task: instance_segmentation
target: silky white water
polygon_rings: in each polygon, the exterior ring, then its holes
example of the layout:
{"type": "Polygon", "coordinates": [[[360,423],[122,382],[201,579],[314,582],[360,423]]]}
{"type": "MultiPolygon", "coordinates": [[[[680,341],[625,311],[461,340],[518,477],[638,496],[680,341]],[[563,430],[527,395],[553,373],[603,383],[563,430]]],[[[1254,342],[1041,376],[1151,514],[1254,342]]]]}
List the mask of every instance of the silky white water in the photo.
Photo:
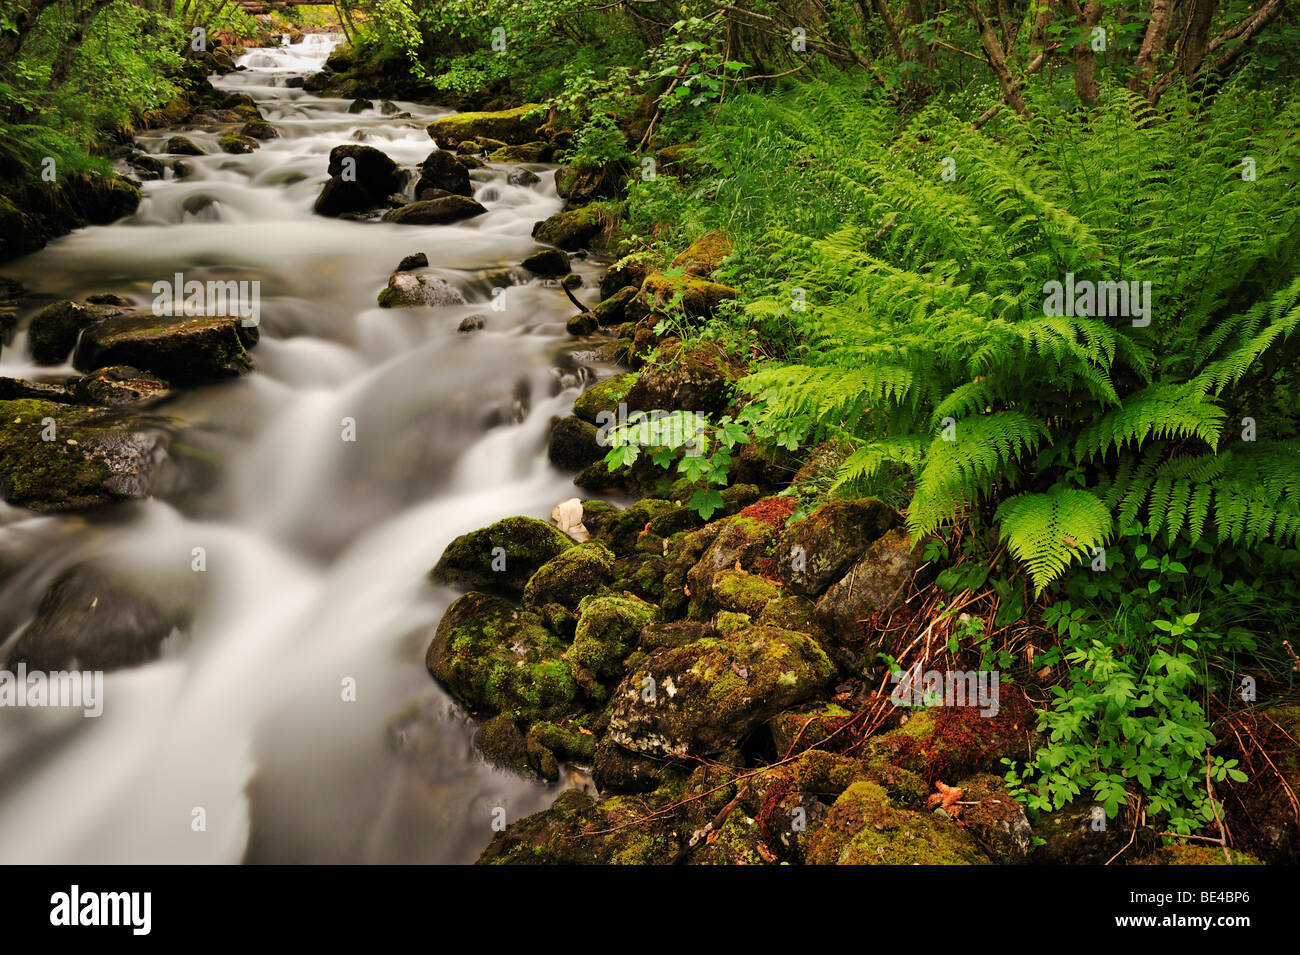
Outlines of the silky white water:
{"type": "MultiPolygon", "coordinates": [[[[487,766],[471,747],[472,724],[426,673],[423,656],[438,618],[455,594],[423,578],[455,535],[515,513],[544,517],[576,489],[544,459],[546,428],[593,372],[570,356],[563,322],[574,311],[559,289],[528,278],[516,264],[534,248],[531,225],[561,207],[549,173],[531,187],[509,185],[504,166],[475,171],[476,195],[489,213],[454,227],[417,227],[327,219],[311,214],[332,146],[357,141],[378,147],[400,164],[416,164],[434,147],[423,126],[441,110],[398,101],[410,119],[346,111],[348,103],[284,86],[288,77],[318,70],[334,41],[310,36],[294,46],[249,51],[239,62],[248,69],[213,80],[222,89],[250,94],[281,135],[247,156],[218,151],[218,130],[181,130],[210,154],[183,159],[191,175],[147,183],[138,213],[112,226],[83,229],[4,269],[46,301],[112,291],[148,308],[152,284],[182,271],[187,279],[236,278],[261,282],[261,342],[252,351],[257,370],[240,381],[183,393],[158,410],[182,422],[182,440],[218,462],[216,483],[113,509],[109,516],[39,516],[0,505],[0,643],[13,638],[31,619],[42,591],[57,573],[89,558],[134,568],[165,587],[198,585],[192,632],[171,637],[157,662],[107,674],[103,717],[84,719],[80,711],[0,709],[0,863],[211,862],[470,862],[490,837],[494,808],[513,819],[547,805],[557,790],[487,766]],[[375,297],[402,256],[418,251],[470,300],[467,306],[380,310],[375,297]],[[471,313],[485,317],[485,329],[465,335],[456,326],[471,313]],[[505,310],[491,310],[490,289],[507,286],[505,310]],[[206,571],[192,570],[194,548],[204,548],[206,571]]],[[[0,376],[36,375],[21,334],[0,356],[0,376]]],[[[161,150],[175,129],[142,134],[139,147],[172,162],[161,150]]]]}

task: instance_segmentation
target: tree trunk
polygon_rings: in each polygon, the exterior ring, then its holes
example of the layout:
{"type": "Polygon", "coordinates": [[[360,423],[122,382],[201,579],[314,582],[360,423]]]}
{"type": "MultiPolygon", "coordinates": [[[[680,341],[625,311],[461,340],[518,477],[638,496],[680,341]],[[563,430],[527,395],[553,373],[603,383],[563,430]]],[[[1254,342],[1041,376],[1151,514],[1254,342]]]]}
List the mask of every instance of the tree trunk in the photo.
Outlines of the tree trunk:
{"type": "Polygon", "coordinates": [[[990,65],[996,76],[1004,99],[1007,105],[1022,115],[1028,115],[1029,111],[1020,92],[1020,82],[1013,76],[1008,67],[1004,51],[995,31],[977,0],[967,0],[967,5],[975,20],[982,44],[990,65]]]}
{"type": "Polygon", "coordinates": [[[1134,65],[1134,73],[1130,78],[1128,86],[1131,91],[1144,94],[1150,97],[1153,91],[1152,85],[1157,59],[1164,50],[1165,41],[1172,22],[1174,5],[1172,0],[1153,0],[1151,16],[1143,42],[1134,65]]]}

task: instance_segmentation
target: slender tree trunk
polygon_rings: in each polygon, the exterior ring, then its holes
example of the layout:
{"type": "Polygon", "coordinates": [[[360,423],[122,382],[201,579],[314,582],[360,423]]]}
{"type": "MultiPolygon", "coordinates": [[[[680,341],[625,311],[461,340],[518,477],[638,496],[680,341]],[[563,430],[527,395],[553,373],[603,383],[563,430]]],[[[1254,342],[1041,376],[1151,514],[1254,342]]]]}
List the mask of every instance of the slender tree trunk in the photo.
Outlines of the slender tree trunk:
{"type": "Polygon", "coordinates": [[[1165,41],[1173,19],[1174,5],[1173,0],[1153,0],[1150,18],[1144,39],[1134,64],[1134,72],[1129,81],[1129,90],[1151,96],[1157,59],[1164,50],[1165,41]]]}
{"type": "Polygon", "coordinates": [[[996,33],[977,0],[967,0],[967,5],[975,21],[987,59],[994,72],[1006,104],[1022,115],[1030,115],[1020,90],[1020,81],[1013,76],[1007,64],[1005,53],[996,33]]]}

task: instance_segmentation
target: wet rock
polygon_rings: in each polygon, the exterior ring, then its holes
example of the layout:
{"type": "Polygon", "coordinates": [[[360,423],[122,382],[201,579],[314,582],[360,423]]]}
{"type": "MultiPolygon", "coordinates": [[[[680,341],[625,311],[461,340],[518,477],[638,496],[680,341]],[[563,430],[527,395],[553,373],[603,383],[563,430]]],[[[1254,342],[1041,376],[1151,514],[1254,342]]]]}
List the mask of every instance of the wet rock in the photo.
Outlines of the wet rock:
{"type": "Polygon", "coordinates": [[[11,278],[0,276],[0,300],[6,301],[18,298],[25,294],[25,289],[21,282],[11,278]]]}
{"type": "Polygon", "coordinates": [[[874,782],[860,781],[852,784],[841,794],[809,842],[807,863],[815,865],[841,864],[856,865],[975,865],[988,863],[971,836],[944,816],[898,809],[891,804],[884,788],[874,782]]]}
{"type": "Polygon", "coordinates": [[[529,579],[546,563],[574,545],[573,541],[557,528],[545,522],[527,517],[509,517],[490,526],[459,536],[449,545],[429,575],[432,582],[467,588],[478,588],[520,595],[529,579]]]}
{"type": "Polygon", "coordinates": [[[49,304],[30,321],[28,343],[29,349],[34,362],[40,365],[59,365],[66,361],[83,329],[111,315],[117,314],[117,308],[82,304],[68,299],[49,304]]]}
{"type": "Polygon", "coordinates": [[[148,496],[150,483],[165,458],[167,439],[160,429],[112,412],[95,411],[36,399],[0,400],[0,485],[7,503],[43,512],[85,509],[124,499],[136,499],[148,496]]]}
{"type": "Polygon", "coordinates": [[[278,131],[268,122],[261,120],[250,120],[240,129],[239,135],[261,141],[268,141],[279,137],[278,131]]]}
{"type": "Polygon", "coordinates": [[[605,457],[606,449],[600,445],[597,430],[595,426],[575,416],[557,417],[551,419],[548,443],[548,457],[552,464],[564,470],[579,470],[605,457]]]}
{"type": "Polygon", "coordinates": [[[576,608],[585,596],[600,592],[611,579],[615,557],[607,546],[599,541],[587,541],[564,551],[541,566],[525,585],[522,604],[527,608],[539,608],[547,604],[557,604],[570,609],[576,608]]]}
{"type": "Polygon", "coordinates": [[[1000,702],[996,715],[984,716],[968,697],[968,706],[908,707],[900,727],[869,738],[864,754],[872,761],[892,764],[922,775],[928,782],[941,781],[948,783],[979,773],[1001,771],[1003,758],[1024,763],[1044,742],[1036,735],[1034,715],[1023,704],[1008,696],[999,685],[1000,702]]]}
{"type": "Polygon", "coordinates": [[[86,297],[85,301],[89,304],[96,305],[128,308],[133,306],[132,301],[122,296],[112,293],[96,293],[86,297]]]}
{"type": "Polygon", "coordinates": [[[193,156],[207,155],[204,150],[187,137],[177,135],[169,138],[164,147],[166,153],[193,156]]]}
{"type": "Polygon", "coordinates": [[[7,377],[0,377],[0,400],[10,400],[28,398],[59,403],[72,404],[80,403],[78,398],[72,393],[66,385],[52,382],[32,381],[7,377]]]}
{"type": "Polygon", "coordinates": [[[378,108],[380,113],[387,116],[396,116],[401,114],[398,106],[390,100],[382,100],[378,108]]]}
{"type": "Polygon", "coordinates": [[[328,171],[331,178],[325,185],[313,208],[317,215],[334,216],[362,211],[386,205],[388,195],[401,190],[403,176],[396,163],[380,150],[367,146],[355,144],[345,144],[332,148],[329,157],[328,171]]]}
{"type": "Polygon", "coordinates": [[[78,400],[88,404],[104,407],[127,407],[153,403],[169,396],[172,390],[165,381],[134,368],[126,366],[112,366],[99,369],[87,375],[70,379],[68,384],[71,394],[78,400]]]}
{"type": "Polygon", "coordinates": [[[783,533],[779,547],[780,578],[791,593],[815,598],[846,574],[849,568],[865,551],[867,547],[898,522],[894,511],[876,498],[830,502],[790,525],[783,533]]]}
{"type": "Polygon", "coordinates": [[[502,163],[537,163],[549,161],[551,154],[551,147],[547,143],[538,141],[516,145],[506,145],[492,151],[488,156],[489,162],[502,163]]]}
{"type": "Polygon", "coordinates": [[[390,277],[387,287],[378,294],[378,304],[385,308],[394,308],[428,306],[454,306],[467,304],[462,292],[441,278],[398,271],[390,277]]]}
{"type": "Polygon", "coordinates": [[[559,212],[535,224],[532,231],[532,237],[544,244],[556,246],[567,251],[575,251],[589,244],[605,227],[601,216],[589,207],[559,212]]]}
{"type": "Polygon", "coordinates": [[[218,144],[222,151],[232,154],[248,154],[258,148],[258,141],[248,136],[234,133],[229,133],[220,137],[218,144]]]}
{"type": "Polygon", "coordinates": [[[544,249],[527,256],[521,264],[526,269],[535,274],[546,276],[563,276],[570,272],[569,255],[558,249],[544,249]]]}
{"type": "Polygon", "coordinates": [[[527,743],[524,735],[511,717],[500,713],[481,724],[473,738],[474,743],[487,759],[495,764],[517,772],[526,773],[531,769],[529,764],[527,743]]]}
{"type": "Polygon", "coordinates": [[[304,88],[306,78],[302,76],[291,76],[285,79],[284,86],[291,89],[296,88],[304,88]]]}
{"type": "Polygon", "coordinates": [[[571,712],[577,689],[572,670],[563,658],[565,644],[545,629],[536,615],[521,611],[506,600],[491,595],[472,592],[456,600],[445,613],[425,657],[430,673],[468,706],[477,710],[504,714],[530,722],[536,719],[554,719],[571,712]]]}
{"type": "Polygon", "coordinates": [[[863,556],[855,562],[843,578],[829,587],[817,602],[816,617],[828,632],[842,639],[852,640],[865,635],[867,621],[875,614],[886,611],[906,597],[907,589],[922,562],[921,547],[910,543],[904,531],[896,529],[887,532],[871,544],[863,556]]]}
{"type": "Polygon", "coordinates": [[[458,332],[465,333],[480,330],[485,327],[486,320],[484,316],[475,314],[462,319],[457,328],[458,332]]]}
{"type": "Polygon", "coordinates": [[[374,104],[370,99],[359,98],[352,101],[347,109],[347,113],[353,115],[358,114],[364,111],[374,109],[374,104]]]}
{"type": "Polygon", "coordinates": [[[617,415],[619,404],[625,401],[628,392],[637,379],[637,373],[627,373],[608,378],[593,385],[575,400],[573,408],[575,416],[594,424],[603,424],[607,419],[600,418],[601,414],[617,415]]]}
{"type": "Polygon", "coordinates": [[[502,145],[527,143],[536,139],[537,130],[544,118],[541,108],[535,104],[528,104],[517,108],[494,112],[464,112],[438,118],[425,127],[431,138],[443,149],[453,149],[468,140],[474,140],[480,136],[499,141],[502,145]],[[536,113],[536,118],[530,118],[530,113],[536,113]]]}
{"type": "Polygon", "coordinates": [[[714,346],[698,346],[690,348],[683,346],[665,347],[659,361],[643,370],[625,398],[630,410],[688,411],[709,415],[721,413],[731,402],[738,374],[724,354],[714,346]]]}
{"type": "Polygon", "coordinates": [[[659,608],[640,600],[614,596],[585,596],[578,605],[579,616],[574,640],[568,652],[568,660],[577,668],[590,670],[600,681],[620,676],[624,670],[623,661],[637,645],[641,630],[657,618],[659,608]]]}
{"type": "Polygon", "coordinates": [[[582,312],[573,316],[566,321],[566,330],[571,336],[580,337],[589,335],[595,332],[599,326],[596,316],[591,312],[582,312]]]}
{"type": "Polygon", "coordinates": [[[73,357],[73,364],[79,371],[88,372],[111,366],[128,366],[156,375],[173,384],[194,385],[218,381],[247,373],[253,366],[244,345],[256,341],[256,329],[242,327],[239,319],[221,316],[183,316],[157,317],[146,313],[101,320],[83,330],[73,357]]]}
{"type": "Polygon", "coordinates": [[[529,169],[520,169],[512,169],[507,175],[507,182],[511,185],[524,187],[533,185],[540,181],[539,177],[529,169]]]}
{"type": "Polygon", "coordinates": [[[34,619],[18,639],[6,665],[11,669],[24,662],[28,670],[113,670],[141,664],[157,658],[163,640],[188,626],[189,615],[184,591],[172,586],[165,587],[125,571],[84,563],[60,574],[43,594],[34,619]]]}
{"type": "Polygon", "coordinates": [[[690,835],[689,826],[679,825],[673,815],[641,823],[646,814],[677,801],[677,792],[666,788],[648,796],[617,796],[597,802],[579,790],[569,790],[561,794],[550,808],[517,821],[496,835],[480,857],[479,864],[515,864],[642,865],[665,864],[673,860],[690,835]],[[584,835],[589,832],[602,832],[598,835],[584,835]]]}
{"type": "Polygon", "coordinates": [[[428,267],[429,263],[426,253],[418,252],[404,257],[399,263],[395,271],[400,272],[410,271],[416,269],[428,267]]]}
{"type": "Polygon", "coordinates": [[[630,672],[614,693],[608,732],[610,740],[632,751],[647,754],[703,756],[718,753],[740,742],[757,726],[788,707],[812,696],[830,680],[833,669],[828,658],[807,635],[773,628],[754,628],[725,637],[707,638],[682,647],[657,651],[630,672]]]}
{"type": "Polygon", "coordinates": [[[601,277],[600,288],[602,297],[607,298],[623,288],[631,287],[638,291],[648,272],[644,254],[635,253],[619,260],[609,267],[601,277]]]}
{"type": "Polygon", "coordinates": [[[451,194],[469,197],[473,194],[468,167],[451,152],[443,150],[435,150],[424,159],[420,167],[421,175],[416,187],[417,197],[426,189],[439,189],[451,194]]]}
{"type": "Polygon", "coordinates": [[[613,326],[621,324],[626,320],[628,306],[636,296],[637,290],[631,287],[625,287],[602,301],[593,307],[592,311],[601,326],[613,326]]]}
{"type": "Polygon", "coordinates": [[[398,224],[415,225],[433,225],[448,224],[487,213],[487,209],[475,200],[463,196],[449,195],[439,198],[419,201],[405,205],[388,213],[383,217],[384,221],[398,224]]]}
{"type": "Polygon", "coordinates": [[[609,163],[595,166],[577,167],[567,167],[556,171],[556,192],[575,206],[601,199],[617,198],[624,192],[628,171],[627,163],[609,163]]]}
{"type": "Polygon", "coordinates": [[[154,157],[138,151],[130,154],[127,158],[127,162],[139,178],[147,181],[158,180],[164,178],[165,164],[154,157]]]}

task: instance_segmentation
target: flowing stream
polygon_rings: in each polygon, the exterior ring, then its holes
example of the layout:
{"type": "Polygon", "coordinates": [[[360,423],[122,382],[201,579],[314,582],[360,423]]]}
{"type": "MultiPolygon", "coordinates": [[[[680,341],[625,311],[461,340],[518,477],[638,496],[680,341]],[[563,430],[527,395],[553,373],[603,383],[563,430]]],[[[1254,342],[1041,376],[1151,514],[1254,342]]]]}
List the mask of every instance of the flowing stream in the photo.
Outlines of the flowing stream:
{"type": "MultiPolygon", "coordinates": [[[[530,278],[516,264],[535,248],[531,226],[561,208],[550,174],[531,186],[511,185],[503,165],[474,171],[475,195],[489,214],[452,226],[416,227],[313,216],[331,147],[351,141],[375,146],[408,167],[434,148],[423,126],[443,110],[397,101],[410,118],[347,110],[350,101],[315,96],[288,82],[318,70],[335,41],[310,35],[292,47],[251,50],[238,61],[248,69],[213,79],[220,89],[250,94],[280,135],[246,156],[223,154],[211,129],[158,130],[139,136],[139,147],[169,163],[183,158],[189,174],[147,183],[138,213],[111,226],[83,229],[4,269],[45,301],[113,291],[148,309],[152,284],[182,271],[187,279],[250,278],[261,282],[261,333],[252,374],[236,382],[183,392],[157,410],[184,422],[180,443],[217,464],[215,480],[92,516],[39,516],[0,504],[0,644],[21,632],[53,576],[87,558],[131,568],[170,592],[200,587],[193,628],[168,639],[157,662],[106,674],[104,715],[85,719],[79,710],[7,710],[0,721],[0,863],[471,862],[490,838],[495,808],[512,820],[545,806],[562,786],[582,784],[574,773],[552,787],[486,765],[470,744],[474,726],[429,676],[422,661],[435,624],[454,594],[423,579],[454,536],[515,512],[545,518],[575,487],[545,460],[546,425],[603,366],[576,354],[563,326],[573,309],[558,288],[530,278]],[[402,256],[418,251],[470,301],[466,306],[381,310],[375,297],[402,256]],[[182,158],[163,154],[165,140],[181,131],[209,153],[182,158]],[[460,320],[476,313],[486,320],[479,332],[458,333],[460,320]],[[491,288],[507,286],[505,310],[491,309],[491,288]],[[206,554],[206,571],[192,570],[197,547],[206,554]]],[[[0,357],[0,376],[28,377],[60,371],[32,367],[21,333],[0,357]]],[[[595,266],[578,262],[589,298],[595,266]]]]}

